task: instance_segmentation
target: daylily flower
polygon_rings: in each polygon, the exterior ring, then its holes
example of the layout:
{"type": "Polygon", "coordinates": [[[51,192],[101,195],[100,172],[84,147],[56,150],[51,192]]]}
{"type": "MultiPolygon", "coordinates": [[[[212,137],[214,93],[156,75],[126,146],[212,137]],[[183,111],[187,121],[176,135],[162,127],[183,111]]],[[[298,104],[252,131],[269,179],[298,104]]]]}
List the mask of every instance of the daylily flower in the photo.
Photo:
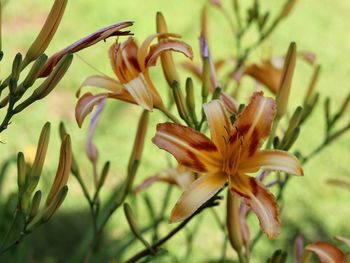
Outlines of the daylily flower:
{"type": "MultiPolygon", "coordinates": [[[[76,119],[80,127],[86,115],[92,111],[93,107],[106,98],[113,98],[140,105],[143,108],[151,111],[154,107],[160,109],[164,108],[163,102],[149,75],[149,68],[155,65],[160,55],[164,52],[170,50],[180,52],[190,58],[193,56],[191,47],[182,41],[172,39],[180,37],[178,35],[169,33],[155,34],[150,36],[144,40],[140,47],[136,45],[134,38],[131,37],[126,41],[122,43],[115,43],[110,49],[109,53],[112,67],[118,79],[116,80],[106,76],[91,76],[85,80],[81,86],[85,86],[89,85],[104,88],[111,92],[101,93],[94,95],[90,93],[84,94],[79,100],[76,106],[76,119]],[[160,36],[166,36],[167,38],[158,43],[151,45],[152,41],[160,36]]],[[[80,89],[77,93],[79,97],[80,89]]]]}
{"type": "Polygon", "coordinates": [[[276,150],[260,150],[263,143],[268,136],[276,113],[276,104],[272,99],[264,97],[262,92],[255,92],[249,104],[237,119],[236,124],[232,125],[226,114],[224,107],[219,100],[214,100],[204,105],[204,108],[211,134],[211,140],[203,134],[187,127],[169,122],[157,125],[157,132],[152,141],[159,147],[171,153],[179,163],[205,175],[199,177],[182,195],[172,211],[170,222],[176,222],[186,219],[195,212],[198,208],[212,197],[227,183],[231,191],[240,195],[258,216],[262,230],[272,239],[279,234],[280,222],[278,208],[274,197],[259,181],[246,174],[256,172],[261,169],[268,170],[277,170],[301,176],[303,172],[298,159],[288,152],[276,150]]]}

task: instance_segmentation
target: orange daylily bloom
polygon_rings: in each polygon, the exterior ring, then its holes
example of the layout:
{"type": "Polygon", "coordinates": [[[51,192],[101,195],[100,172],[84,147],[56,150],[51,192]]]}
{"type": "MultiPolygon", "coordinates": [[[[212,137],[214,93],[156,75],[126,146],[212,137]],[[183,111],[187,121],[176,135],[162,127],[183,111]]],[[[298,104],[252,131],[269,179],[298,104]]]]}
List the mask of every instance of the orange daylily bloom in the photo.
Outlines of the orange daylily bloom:
{"type": "Polygon", "coordinates": [[[306,250],[315,253],[318,258],[320,262],[331,263],[341,263],[345,262],[344,259],[344,253],[339,249],[333,245],[326,242],[319,241],[306,246],[306,250]]]}
{"type": "MultiPolygon", "coordinates": [[[[145,39],[139,48],[132,37],[122,43],[115,43],[110,49],[109,54],[113,70],[117,76],[118,80],[105,76],[91,76],[84,81],[81,87],[89,85],[104,88],[111,92],[101,93],[94,95],[90,93],[84,94],[79,100],[76,106],[76,118],[79,126],[81,126],[84,119],[92,110],[94,106],[101,102],[104,98],[113,98],[139,105],[143,108],[151,111],[154,107],[160,109],[164,107],[163,102],[149,75],[149,68],[155,65],[157,60],[162,53],[170,50],[182,53],[192,59],[193,54],[190,46],[183,42],[172,38],[177,38],[180,36],[169,33],[164,33],[160,34],[154,34],[145,39]],[[167,38],[158,43],[151,45],[152,41],[160,36],[167,36],[167,38]]],[[[80,88],[77,93],[79,97],[80,88]]]]}
{"type": "Polygon", "coordinates": [[[246,174],[256,172],[260,169],[281,171],[301,176],[303,172],[298,159],[288,152],[276,150],[260,150],[261,146],[269,134],[276,112],[276,104],[272,99],[264,97],[262,92],[255,92],[249,104],[237,119],[233,126],[226,114],[224,107],[219,100],[214,100],[204,105],[204,111],[206,115],[211,134],[211,139],[193,129],[173,123],[158,124],[157,131],[153,141],[158,147],[171,153],[179,163],[201,173],[207,173],[193,182],[189,188],[183,193],[172,212],[170,222],[175,222],[183,220],[189,217],[203,204],[213,196],[227,183],[231,191],[240,195],[258,216],[262,230],[272,239],[279,234],[280,222],[278,208],[274,197],[259,181],[246,174]]]}

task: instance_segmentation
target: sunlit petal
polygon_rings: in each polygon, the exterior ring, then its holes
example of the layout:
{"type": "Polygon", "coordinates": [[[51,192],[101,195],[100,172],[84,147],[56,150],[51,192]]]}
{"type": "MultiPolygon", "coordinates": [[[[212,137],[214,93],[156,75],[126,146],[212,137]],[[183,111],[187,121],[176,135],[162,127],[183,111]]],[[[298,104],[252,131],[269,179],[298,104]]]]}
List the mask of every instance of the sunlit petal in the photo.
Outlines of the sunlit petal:
{"type": "Polygon", "coordinates": [[[301,176],[303,175],[303,171],[300,163],[298,159],[293,155],[285,151],[275,150],[264,150],[256,153],[252,156],[244,161],[241,162],[238,169],[243,173],[250,173],[258,171],[260,169],[267,170],[271,170],[282,171],[287,173],[296,175],[301,176]]]}
{"type": "Polygon", "coordinates": [[[225,92],[223,90],[220,95],[220,99],[221,101],[224,105],[227,111],[232,114],[237,114],[238,112],[238,108],[239,106],[236,100],[225,92]]]}
{"type": "Polygon", "coordinates": [[[227,180],[227,176],[222,173],[213,173],[215,174],[210,174],[200,177],[190,185],[190,187],[186,190],[184,192],[176,204],[172,211],[170,221],[171,223],[181,221],[187,218],[193,214],[196,210],[213,196],[222,188],[227,180]]]}
{"type": "Polygon", "coordinates": [[[218,148],[221,154],[225,155],[226,145],[229,139],[229,135],[231,134],[232,126],[227,116],[223,104],[218,100],[214,100],[203,105],[204,111],[207,118],[208,124],[211,134],[212,140],[218,148]]]}
{"type": "Polygon", "coordinates": [[[153,99],[147,83],[142,73],[135,78],[129,82],[124,84],[125,87],[130,94],[134,99],[138,105],[139,105],[143,108],[151,111],[153,108],[153,99]]]}
{"type": "Polygon", "coordinates": [[[108,97],[108,94],[102,94],[94,95],[90,93],[86,93],[79,99],[76,105],[75,111],[75,115],[78,126],[81,127],[83,122],[86,117],[92,110],[92,109],[102,101],[108,97]]]}
{"type": "Polygon", "coordinates": [[[230,190],[238,194],[244,198],[247,203],[256,214],[259,220],[261,228],[267,235],[271,239],[275,238],[279,234],[280,230],[280,221],[278,207],[277,203],[273,195],[266,189],[254,178],[246,175],[240,174],[236,174],[229,177],[229,184],[230,190]]]}
{"type": "Polygon", "coordinates": [[[221,169],[221,158],[216,146],[204,135],[190,128],[180,125],[168,122],[157,125],[157,132],[155,136],[152,140],[158,147],[171,153],[177,160],[181,164],[194,170],[201,172],[205,172],[209,171],[216,172],[221,169]]]}
{"type": "Polygon", "coordinates": [[[86,86],[92,86],[106,89],[110,91],[115,92],[119,89],[123,88],[123,85],[114,79],[111,78],[107,76],[97,75],[92,75],[94,76],[90,76],[86,79],[83,82],[80,86],[76,93],[76,96],[79,97],[81,92],[81,89],[86,86]]]}
{"type": "Polygon", "coordinates": [[[230,144],[238,145],[242,144],[242,158],[252,156],[261,146],[264,141],[268,136],[270,132],[272,123],[274,119],[276,112],[276,105],[274,101],[270,98],[264,97],[262,92],[255,92],[252,97],[250,102],[239,117],[235,124],[239,137],[236,133],[231,136],[230,144]],[[243,138],[243,144],[238,139],[239,138],[243,138]]]}
{"type": "Polygon", "coordinates": [[[191,59],[193,58],[193,52],[191,46],[190,46],[184,42],[176,40],[161,40],[163,41],[151,46],[149,53],[147,58],[146,67],[154,66],[155,65],[158,58],[162,53],[162,52],[169,51],[169,50],[182,53],[186,56],[191,59]]]}
{"type": "Polygon", "coordinates": [[[340,236],[335,236],[334,238],[337,240],[342,242],[348,246],[349,249],[350,247],[350,239],[340,236]]]}
{"type": "Polygon", "coordinates": [[[148,50],[153,40],[158,37],[174,37],[179,38],[181,37],[177,34],[169,33],[159,33],[157,34],[153,34],[149,36],[144,40],[139,49],[137,55],[137,59],[138,63],[140,66],[143,72],[146,67],[146,58],[148,54],[148,50]]]}
{"type": "Polygon", "coordinates": [[[319,259],[321,263],[342,263],[344,255],[343,254],[339,249],[332,245],[328,243],[324,242],[316,242],[312,244],[311,244],[306,247],[306,249],[315,253],[319,259]]]}

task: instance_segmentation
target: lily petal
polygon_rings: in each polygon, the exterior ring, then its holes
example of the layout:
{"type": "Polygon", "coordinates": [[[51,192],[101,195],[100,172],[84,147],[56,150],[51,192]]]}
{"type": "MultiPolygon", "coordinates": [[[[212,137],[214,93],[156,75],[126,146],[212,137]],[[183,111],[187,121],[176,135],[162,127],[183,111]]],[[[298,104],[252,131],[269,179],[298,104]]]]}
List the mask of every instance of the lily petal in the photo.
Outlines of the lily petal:
{"type": "Polygon", "coordinates": [[[86,86],[92,86],[106,89],[113,92],[116,92],[118,89],[123,88],[123,85],[114,79],[111,78],[107,76],[97,75],[92,75],[85,79],[81,85],[80,86],[76,93],[76,96],[79,97],[81,92],[82,88],[86,86]]]}
{"type": "MultiPolygon", "coordinates": [[[[236,133],[231,136],[230,144],[234,144],[238,146],[241,142],[236,138],[243,138],[242,153],[241,158],[249,157],[253,155],[261,146],[264,141],[269,135],[271,128],[272,123],[274,119],[276,112],[276,103],[271,98],[267,98],[263,96],[263,92],[255,92],[252,97],[248,105],[239,117],[235,125],[239,136],[238,137],[236,133]]],[[[234,149],[235,147],[231,147],[234,149]]]]}
{"type": "Polygon", "coordinates": [[[207,118],[208,124],[211,134],[212,140],[219,150],[222,155],[224,155],[226,150],[226,145],[229,140],[229,135],[231,134],[232,126],[226,114],[225,109],[221,102],[218,100],[213,100],[208,103],[204,104],[203,107],[205,114],[207,118]]]}
{"type": "Polygon", "coordinates": [[[316,242],[312,244],[311,244],[306,247],[306,250],[308,250],[315,253],[319,259],[321,263],[342,263],[344,255],[343,254],[339,249],[332,245],[328,243],[324,242],[316,242]]]}
{"type": "Polygon", "coordinates": [[[188,127],[168,122],[166,123],[158,124],[156,134],[152,141],[155,144],[160,148],[165,150],[172,154],[176,158],[179,163],[196,171],[201,172],[216,172],[220,170],[222,162],[221,157],[215,145],[204,135],[188,127]]]}
{"type": "Polygon", "coordinates": [[[156,33],[158,34],[153,34],[149,36],[144,40],[139,49],[137,55],[137,59],[139,66],[140,64],[141,71],[144,71],[146,67],[146,59],[148,52],[149,46],[151,45],[152,41],[158,37],[171,37],[180,38],[180,35],[171,33],[156,33]]]}
{"type": "Polygon", "coordinates": [[[264,150],[256,153],[252,156],[244,161],[241,162],[239,166],[239,171],[243,173],[250,173],[258,171],[259,169],[268,170],[272,170],[281,171],[299,176],[303,176],[303,171],[300,163],[298,159],[293,155],[285,151],[275,150],[264,150]]]}
{"type": "Polygon", "coordinates": [[[142,73],[135,78],[129,82],[124,84],[125,87],[129,93],[133,98],[137,104],[141,106],[143,108],[150,111],[153,109],[153,100],[152,95],[148,86],[148,84],[145,79],[142,73]]]}
{"type": "Polygon", "coordinates": [[[334,239],[335,239],[342,242],[348,246],[349,249],[350,247],[350,239],[340,236],[335,236],[334,239]]]}
{"type": "Polygon", "coordinates": [[[161,54],[166,51],[172,50],[173,51],[182,53],[186,56],[191,59],[193,58],[193,52],[191,46],[182,41],[174,40],[161,40],[163,41],[151,46],[150,49],[148,56],[146,60],[146,67],[154,66],[156,63],[156,61],[161,54]]]}
{"type": "Polygon", "coordinates": [[[235,99],[226,93],[227,92],[222,91],[220,95],[220,99],[221,101],[224,105],[227,111],[232,114],[236,114],[238,113],[238,109],[239,105],[235,99]]]}
{"type": "Polygon", "coordinates": [[[280,221],[278,207],[277,203],[273,195],[263,186],[254,178],[243,174],[237,174],[230,176],[229,184],[230,190],[238,194],[244,198],[247,203],[256,214],[259,220],[262,231],[271,239],[275,238],[279,234],[280,230],[280,221]]]}
{"type": "Polygon", "coordinates": [[[214,173],[212,174],[208,174],[204,176],[200,177],[190,185],[188,189],[184,191],[171,213],[170,223],[182,221],[190,216],[202,205],[218,192],[224,185],[227,180],[226,174],[222,173],[214,173]]]}
{"type": "Polygon", "coordinates": [[[102,94],[94,95],[91,93],[86,93],[79,99],[76,105],[75,111],[75,115],[78,126],[81,127],[83,122],[87,115],[91,112],[94,107],[95,106],[99,104],[105,99],[109,96],[106,93],[102,94]]]}

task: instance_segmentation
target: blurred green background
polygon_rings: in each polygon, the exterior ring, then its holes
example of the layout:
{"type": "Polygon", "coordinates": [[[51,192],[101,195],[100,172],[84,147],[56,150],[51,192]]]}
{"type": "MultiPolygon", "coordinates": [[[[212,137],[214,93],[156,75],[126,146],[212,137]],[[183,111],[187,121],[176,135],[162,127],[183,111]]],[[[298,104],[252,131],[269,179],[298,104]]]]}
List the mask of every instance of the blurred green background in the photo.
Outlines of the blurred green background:
{"type": "MultiPolygon", "coordinates": [[[[332,97],[332,106],[338,107],[349,91],[350,64],[348,60],[350,52],[350,37],[348,33],[350,2],[339,0],[309,1],[299,1],[290,16],[280,24],[274,34],[264,43],[263,48],[270,48],[275,56],[284,55],[291,41],[295,41],[299,49],[313,51],[317,56],[317,62],[323,66],[317,89],[321,94],[321,100],[307,125],[303,126],[300,139],[293,149],[308,153],[322,141],[324,130],[322,103],[327,96],[332,97]]],[[[322,152],[304,167],[305,177],[293,179],[287,188],[282,208],[282,233],[276,240],[271,242],[264,236],[254,251],[252,262],[263,262],[276,248],[286,248],[290,253],[295,233],[303,234],[307,243],[318,239],[329,240],[335,235],[350,236],[349,220],[350,216],[349,202],[350,192],[327,184],[326,180],[332,178],[350,178],[350,134],[348,133],[322,152]]],[[[90,164],[84,155],[84,144],[86,137],[87,121],[80,130],[74,121],[75,91],[87,76],[98,73],[89,64],[100,71],[113,76],[106,51],[114,40],[110,39],[76,55],[72,67],[58,87],[44,100],[34,104],[24,113],[14,117],[12,125],[1,136],[5,144],[1,146],[0,161],[6,160],[20,151],[30,152],[37,141],[42,126],[48,119],[52,124],[51,141],[41,187],[48,187],[55,173],[59,148],[58,123],[63,120],[72,136],[74,150],[87,181],[91,181],[90,164]]],[[[139,43],[150,34],[155,33],[155,13],[162,10],[170,31],[181,34],[184,40],[194,48],[195,61],[200,61],[198,50],[198,39],[200,32],[200,15],[202,7],[208,1],[200,0],[195,1],[173,0],[126,1],[100,0],[77,0],[69,2],[60,27],[47,53],[51,54],[80,38],[100,28],[116,22],[130,20],[135,22],[132,31],[139,43]]],[[[69,181],[70,193],[58,216],[40,230],[28,238],[21,251],[39,262],[55,262],[56,257],[64,261],[77,251],[80,238],[85,230],[84,225],[89,223],[88,207],[82,198],[82,193],[72,176],[69,181]]],[[[138,107],[117,101],[109,101],[101,119],[95,139],[102,161],[111,160],[111,173],[104,189],[106,193],[125,177],[125,169],[131,149],[138,118],[141,111],[138,107]]],[[[12,63],[11,58],[18,52],[25,52],[39,30],[53,1],[41,0],[23,1],[8,1],[3,11],[3,48],[5,56],[1,64],[1,76],[6,76],[12,63]]],[[[200,215],[202,222],[193,244],[193,252],[189,258],[183,261],[186,251],[185,235],[181,233],[165,245],[171,254],[160,259],[159,262],[205,262],[220,259],[222,234],[215,224],[210,212],[200,215]]],[[[227,23],[217,9],[210,7],[209,14],[211,51],[214,58],[221,58],[234,53],[234,44],[227,23]]],[[[155,124],[165,119],[157,111],[152,116],[143,160],[135,185],[164,167],[166,155],[155,148],[149,140],[155,133],[155,124]]],[[[313,70],[303,62],[298,62],[289,107],[291,111],[302,102],[313,70]]],[[[118,211],[108,226],[110,239],[118,240],[127,229],[122,211],[118,211]]],[[[151,72],[157,87],[163,95],[168,87],[161,74],[161,69],[158,65],[151,72]]],[[[14,170],[9,175],[1,194],[5,197],[16,189],[15,179],[16,175],[14,170]]],[[[284,1],[260,1],[263,9],[276,15],[284,1]]],[[[156,185],[148,191],[155,200],[164,195],[165,185],[156,185]]],[[[111,256],[118,248],[118,243],[112,242],[106,248],[111,256]]],[[[250,60],[258,62],[263,51],[257,48],[250,60]]],[[[182,192],[177,189],[172,196],[171,207],[182,192]]],[[[245,81],[245,88],[250,92],[254,87],[253,82],[245,81]]],[[[143,218],[144,208],[138,212],[140,224],[145,225],[143,218]]],[[[256,233],[258,222],[252,218],[252,232],[256,233]]],[[[142,246],[136,243],[128,253],[139,250],[142,246]]],[[[227,252],[228,258],[235,259],[235,254],[228,248],[227,252]]],[[[180,55],[175,55],[178,62],[185,59],[180,55]]],[[[223,205],[216,210],[223,216],[223,205]]],[[[230,11],[230,1],[223,1],[230,11]]],[[[188,74],[184,73],[182,77],[184,81],[188,74]]],[[[347,110],[347,122],[350,114],[347,110]]]]}

